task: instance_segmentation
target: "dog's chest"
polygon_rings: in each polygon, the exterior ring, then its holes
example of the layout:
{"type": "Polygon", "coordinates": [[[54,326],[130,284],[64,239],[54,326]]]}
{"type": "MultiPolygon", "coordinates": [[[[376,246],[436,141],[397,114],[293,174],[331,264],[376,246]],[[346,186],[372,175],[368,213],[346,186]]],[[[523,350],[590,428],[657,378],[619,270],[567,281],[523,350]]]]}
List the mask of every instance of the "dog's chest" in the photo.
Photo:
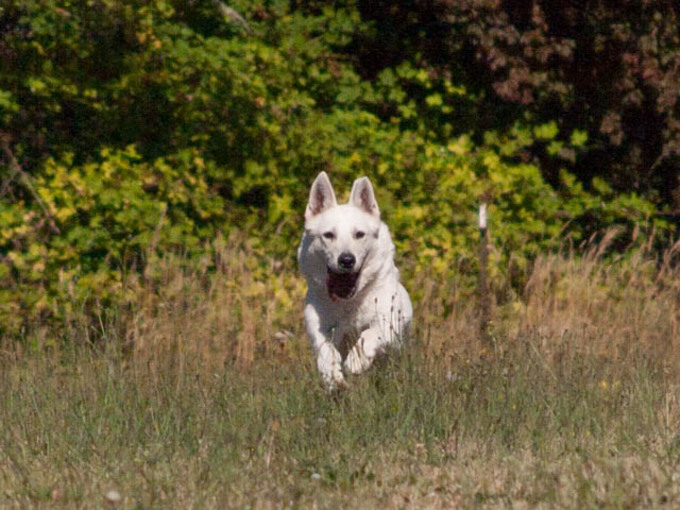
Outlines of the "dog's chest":
{"type": "Polygon", "coordinates": [[[361,332],[369,327],[374,318],[375,314],[371,312],[368,306],[352,306],[352,303],[339,302],[335,302],[329,305],[323,317],[324,325],[327,332],[335,332],[336,336],[353,336],[357,337],[361,332]]]}
{"type": "Polygon", "coordinates": [[[341,315],[334,320],[328,322],[326,333],[328,337],[336,347],[344,359],[349,351],[357,341],[362,332],[370,327],[371,320],[367,313],[347,313],[341,315]]]}

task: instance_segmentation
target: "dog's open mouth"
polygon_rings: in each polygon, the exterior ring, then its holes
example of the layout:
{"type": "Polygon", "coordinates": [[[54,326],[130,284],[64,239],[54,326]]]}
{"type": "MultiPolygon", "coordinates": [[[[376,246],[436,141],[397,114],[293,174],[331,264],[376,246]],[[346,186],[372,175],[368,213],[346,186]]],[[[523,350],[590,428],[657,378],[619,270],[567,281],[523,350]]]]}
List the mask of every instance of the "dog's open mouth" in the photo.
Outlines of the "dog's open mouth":
{"type": "Polygon", "coordinates": [[[359,275],[359,272],[338,272],[334,271],[329,268],[327,272],[326,281],[327,290],[329,295],[333,301],[340,299],[347,299],[352,297],[356,290],[356,286],[359,275]]]}

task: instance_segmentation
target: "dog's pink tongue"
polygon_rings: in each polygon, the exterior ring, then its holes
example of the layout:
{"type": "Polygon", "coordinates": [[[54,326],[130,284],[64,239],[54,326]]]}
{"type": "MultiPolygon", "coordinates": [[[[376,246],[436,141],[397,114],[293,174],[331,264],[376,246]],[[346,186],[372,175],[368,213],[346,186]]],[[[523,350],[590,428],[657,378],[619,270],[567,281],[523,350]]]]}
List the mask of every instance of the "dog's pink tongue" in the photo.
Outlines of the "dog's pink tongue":
{"type": "Polygon", "coordinates": [[[327,273],[326,278],[326,286],[329,296],[333,302],[337,301],[338,297],[336,293],[335,293],[333,289],[334,285],[333,276],[329,273],[327,273]]]}
{"type": "Polygon", "coordinates": [[[332,300],[335,301],[342,298],[343,299],[349,298],[352,294],[355,287],[358,274],[354,273],[333,273],[329,272],[326,277],[326,281],[327,291],[332,300]]]}

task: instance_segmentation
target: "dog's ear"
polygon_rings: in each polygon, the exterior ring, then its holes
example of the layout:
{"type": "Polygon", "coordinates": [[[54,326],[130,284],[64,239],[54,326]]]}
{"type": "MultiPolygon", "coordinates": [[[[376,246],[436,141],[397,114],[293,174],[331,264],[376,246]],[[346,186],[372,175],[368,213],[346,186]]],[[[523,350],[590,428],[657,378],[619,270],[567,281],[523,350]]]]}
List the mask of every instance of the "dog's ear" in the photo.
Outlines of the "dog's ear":
{"type": "Polygon", "coordinates": [[[326,210],[337,205],[336,197],[333,188],[326,172],[322,171],[315,180],[312,185],[308,205],[305,214],[305,219],[308,220],[326,210]]]}
{"type": "Polygon", "coordinates": [[[349,203],[357,207],[374,216],[379,217],[380,213],[378,206],[370,180],[366,177],[362,177],[354,181],[351,192],[349,203]]]}

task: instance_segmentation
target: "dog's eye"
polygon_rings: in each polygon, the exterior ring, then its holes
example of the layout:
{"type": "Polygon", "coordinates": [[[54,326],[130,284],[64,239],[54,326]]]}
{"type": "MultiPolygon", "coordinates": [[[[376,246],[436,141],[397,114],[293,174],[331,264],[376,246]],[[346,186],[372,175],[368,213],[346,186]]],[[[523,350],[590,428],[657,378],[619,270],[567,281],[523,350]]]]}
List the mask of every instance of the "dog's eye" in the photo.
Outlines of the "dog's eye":
{"type": "Polygon", "coordinates": [[[335,238],[335,234],[331,231],[327,231],[322,234],[324,238],[331,240],[335,238]]]}
{"type": "Polygon", "coordinates": [[[355,234],[355,238],[357,239],[361,239],[365,237],[365,232],[361,231],[357,231],[355,234]]]}

